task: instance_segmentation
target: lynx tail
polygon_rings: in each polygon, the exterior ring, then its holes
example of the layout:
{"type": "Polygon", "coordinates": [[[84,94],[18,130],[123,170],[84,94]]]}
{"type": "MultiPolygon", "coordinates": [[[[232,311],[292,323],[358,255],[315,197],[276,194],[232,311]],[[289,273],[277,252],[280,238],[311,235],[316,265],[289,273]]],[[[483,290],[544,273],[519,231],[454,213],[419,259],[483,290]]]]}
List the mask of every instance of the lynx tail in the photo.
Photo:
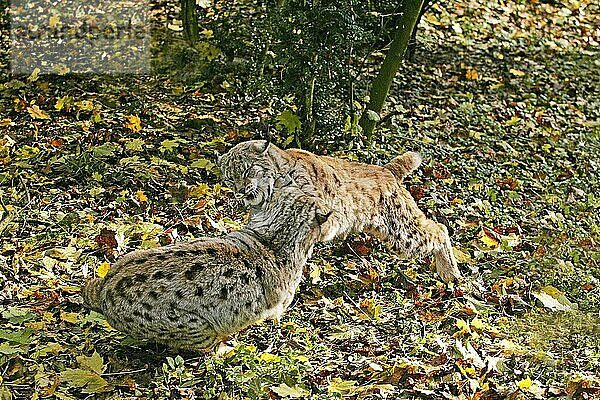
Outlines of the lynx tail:
{"type": "Polygon", "coordinates": [[[387,164],[383,166],[392,172],[392,173],[397,179],[401,180],[403,179],[417,168],[418,168],[422,161],[422,158],[420,154],[416,152],[407,152],[393,159],[387,164]]]}
{"type": "Polygon", "coordinates": [[[100,283],[102,279],[94,278],[86,283],[82,289],[81,294],[83,298],[85,306],[90,309],[95,311],[102,312],[100,308],[99,294],[101,287],[100,283]]]}

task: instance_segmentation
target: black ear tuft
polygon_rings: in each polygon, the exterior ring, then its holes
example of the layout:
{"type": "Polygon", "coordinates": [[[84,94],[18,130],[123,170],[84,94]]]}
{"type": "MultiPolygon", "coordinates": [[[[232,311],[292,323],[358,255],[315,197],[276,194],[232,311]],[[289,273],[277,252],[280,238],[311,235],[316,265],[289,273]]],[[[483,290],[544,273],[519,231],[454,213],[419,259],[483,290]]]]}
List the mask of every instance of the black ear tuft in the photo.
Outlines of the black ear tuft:
{"type": "Polygon", "coordinates": [[[259,147],[259,153],[262,154],[266,153],[272,141],[272,136],[269,130],[268,132],[267,130],[265,142],[263,146],[261,147],[259,147]]]}
{"type": "Polygon", "coordinates": [[[263,146],[259,148],[259,153],[262,154],[266,153],[267,152],[269,147],[271,143],[271,138],[270,134],[267,140],[266,139],[263,146]]]}
{"type": "Polygon", "coordinates": [[[332,211],[330,211],[327,213],[323,213],[319,211],[317,211],[315,216],[318,223],[320,225],[326,222],[332,213],[332,211]]]}

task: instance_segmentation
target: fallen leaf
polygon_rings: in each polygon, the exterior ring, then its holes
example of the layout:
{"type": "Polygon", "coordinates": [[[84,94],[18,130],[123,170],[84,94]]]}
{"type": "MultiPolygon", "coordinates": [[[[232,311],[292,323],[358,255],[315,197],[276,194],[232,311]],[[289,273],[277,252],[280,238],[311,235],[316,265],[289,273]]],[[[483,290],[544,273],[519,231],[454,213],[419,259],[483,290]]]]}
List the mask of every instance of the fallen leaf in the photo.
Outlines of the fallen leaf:
{"type": "Polygon", "coordinates": [[[92,101],[88,100],[83,100],[75,103],[75,107],[76,106],[78,110],[83,111],[92,111],[94,108],[94,104],[92,101]]]}
{"type": "Polygon", "coordinates": [[[148,201],[148,197],[144,194],[144,192],[140,190],[141,191],[137,191],[136,194],[137,197],[139,202],[141,203],[146,202],[148,201]]]}
{"type": "Polygon", "coordinates": [[[538,291],[532,293],[535,298],[545,307],[553,311],[570,311],[574,310],[578,308],[576,303],[570,302],[562,292],[552,286],[545,286],[538,291]]]}
{"type": "Polygon", "coordinates": [[[142,151],[144,146],[145,146],[145,142],[141,139],[133,139],[125,144],[125,149],[130,150],[138,152],[142,151]]]}
{"type": "Polygon", "coordinates": [[[516,116],[512,116],[509,120],[505,121],[504,125],[507,126],[513,126],[518,124],[521,122],[521,118],[520,118],[516,116]]]}
{"type": "Polygon", "coordinates": [[[96,268],[96,275],[101,278],[104,278],[110,270],[110,265],[107,261],[103,262],[96,268]]]}
{"type": "Polygon", "coordinates": [[[77,356],[76,359],[82,368],[90,370],[100,375],[106,370],[107,366],[104,364],[102,358],[95,350],[91,357],[83,356],[77,356]]]}
{"type": "Polygon", "coordinates": [[[477,80],[479,77],[478,71],[477,70],[473,68],[474,69],[467,69],[466,74],[466,79],[471,80],[477,80]]]}
{"type": "Polygon", "coordinates": [[[96,373],[92,371],[81,369],[72,369],[68,368],[60,374],[61,381],[65,382],[69,386],[75,388],[81,388],[82,393],[97,393],[108,384],[105,380],[96,373]]]}
{"type": "Polygon", "coordinates": [[[343,380],[340,378],[335,378],[328,384],[328,393],[333,394],[338,393],[336,394],[346,395],[351,394],[356,391],[356,381],[350,380],[343,380]]]}
{"type": "Polygon", "coordinates": [[[496,237],[499,236],[494,232],[483,226],[478,236],[480,241],[489,249],[495,249],[499,247],[500,243],[500,239],[496,237]]]}
{"type": "Polygon", "coordinates": [[[125,127],[133,131],[134,132],[138,132],[142,130],[141,121],[139,117],[135,115],[127,115],[124,117],[128,120],[124,123],[125,127]]]}
{"type": "Polygon", "coordinates": [[[62,310],[61,309],[60,315],[60,319],[63,321],[68,322],[72,324],[78,324],[79,322],[79,314],[75,312],[66,312],[62,310]]]}
{"type": "Polygon", "coordinates": [[[301,387],[302,386],[295,385],[291,387],[284,383],[277,386],[275,386],[269,388],[279,396],[286,398],[305,398],[310,395],[309,391],[301,387]]]}
{"type": "Polygon", "coordinates": [[[261,361],[270,362],[278,362],[280,361],[280,357],[276,355],[266,352],[261,354],[260,359],[261,361]]]}
{"type": "Polygon", "coordinates": [[[35,119],[51,119],[51,118],[45,111],[40,109],[37,105],[34,105],[30,107],[27,107],[27,110],[31,117],[35,119]]]}
{"type": "Polygon", "coordinates": [[[48,26],[53,29],[59,27],[59,24],[62,25],[62,23],[60,23],[60,16],[55,15],[51,15],[53,16],[50,16],[48,26]]]}

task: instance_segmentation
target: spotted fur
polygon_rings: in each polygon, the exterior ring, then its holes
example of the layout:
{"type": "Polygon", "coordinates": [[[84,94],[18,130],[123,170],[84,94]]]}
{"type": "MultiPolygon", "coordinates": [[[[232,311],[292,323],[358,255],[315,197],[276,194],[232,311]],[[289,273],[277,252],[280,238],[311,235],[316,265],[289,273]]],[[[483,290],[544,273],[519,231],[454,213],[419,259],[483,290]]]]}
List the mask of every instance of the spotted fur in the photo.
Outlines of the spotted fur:
{"type": "Polygon", "coordinates": [[[261,210],[252,213],[247,227],[221,238],[202,238],[191,242],[172,245],[155,249],[135,251],[122,257],[103,279],[93,279],[83,288],[82,295],[86,306],[103,313],[111,326],[134,337],[146,338],[178,347],[190,347],[196,349],[209,349],[225,337],[251,324],[264,319],[278,319],[291,302],[301,279],[303,266],[320,234],[320,226],[328,217],[320,200],[306,195],[296,187],[287,187],[274,194],[261,210]]]}
{"type": "Polygon", "coordinates": [[[368,232],[388,244],[396,251],[405,256],[422,256],[431,254],[435,256],[437,273],[446,282],[460,280],[461,276],[459,272],[446,226],[427,218],[402,184],[402,179],[420,165],[422,159],[418,153],[408,152],[395,158],[383,167],[324,156],[318,156],[310,152],[297,149],[283,150],[265,141],[255,140],[240,143],[219,159],[218,163],[225,184],[240,194],[251,209],[259,209],[274,193],[291,183],[283,177],[291,176],[294,184],[307,194],[321,198],[333,211],[333,215],[322,228],[320,241],[330,241],[357,232],[368,232]]]}

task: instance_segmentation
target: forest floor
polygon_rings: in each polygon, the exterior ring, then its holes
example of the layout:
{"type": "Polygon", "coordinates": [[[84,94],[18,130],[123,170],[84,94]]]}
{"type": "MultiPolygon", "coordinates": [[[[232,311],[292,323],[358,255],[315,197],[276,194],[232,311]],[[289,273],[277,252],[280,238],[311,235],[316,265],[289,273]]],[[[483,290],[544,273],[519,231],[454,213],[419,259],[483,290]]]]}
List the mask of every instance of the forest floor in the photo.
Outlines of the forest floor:
{"type": "Polygon", "coordinates": [[[365,236],[319,247],[310,261],[295,301],[279,323],[267,322],[248,328],[236,336],[237,345],[218,355],[194,354],[136,342],[109,327],[103,317],[82,307],[79,290],[86,277],[103,272],[123,252],[206,236],[221,235],[240,226],[246,217],[228,190],[220,185],[213,154],[254,135],[252,121],[276,118],[267,103],[236,101],[225,88],[206,93],[163,76],[50,75],[14,76],[0,80],[0,399],[73,398],[239,399],[246,398],[383,399],[591,399],[600,396],[600,36],[599,8],[591,2],[570,0],[554,5],[531,2],[452,2],[426,15],[421,27],[421,44],[414,63],[405,64],[397,77],[374,145],[337,155],[382,164],[393,154],[412,149],[424,155],[423,167],[405,182],[423,210],[448,225],[466,282],[449,289],[437,279],[429,260],[402,260],[365,236]]]}

